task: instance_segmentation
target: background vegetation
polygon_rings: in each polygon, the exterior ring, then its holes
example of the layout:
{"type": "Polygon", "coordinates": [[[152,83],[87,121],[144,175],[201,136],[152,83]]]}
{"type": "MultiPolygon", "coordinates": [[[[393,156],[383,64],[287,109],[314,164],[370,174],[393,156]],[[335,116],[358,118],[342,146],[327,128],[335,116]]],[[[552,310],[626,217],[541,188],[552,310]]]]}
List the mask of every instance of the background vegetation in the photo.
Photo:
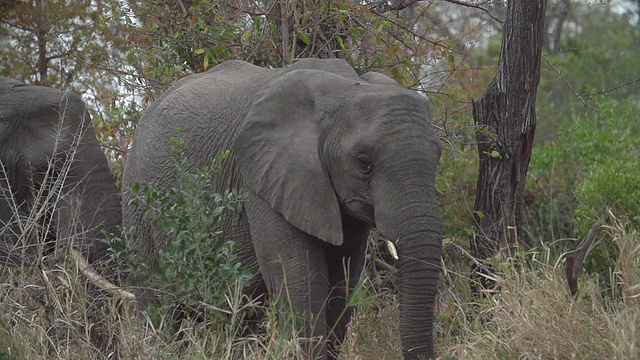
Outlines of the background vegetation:
{"type": "MultiPolygon", "coordinates": [[[[545,47],[537,107],[538,124],[526,191],[525,244],[513,258],[495,258],[500,294],[479,299],[471,295],[468,273],[475,261],[469,255],[469,238],[475,231],[473,216],[478,164],[470,101],[480,98],[494,76],[500,50],[502,6],[488,1],[420,1],[406,8],[393,1],[258,1],[164,0],[126,1],[25,0],[0,2],[0,75],[79,92],[92,108],[94,124],[118,180],[141,112],[175,80],[188,74],[204,71],[227,59],[243,59],[260,66],[286,66],[301,57],[341,57],[361,72],[377,70],[426,95],[432,103],[433,121],[446,148],[437,180],[447,235],[438,310],[438,349],[443,358],[470,359],[640,358],[640,238],[638,234],[640,187],[638,100],[640,91],[638,1],[549,0],[547,11],[545,47]],[[571,296],[564,276],[565,257],[603,215],[605,224],[583,266],[578,294],[571,296]]],[[[197,317],[176,332],[161,318],[173,315],[164,311],[145,328],[133,319],[130,301],[90,289],[73,261],[62,256],[45,260],[41,267],[26,269],[0,267],[0,359],[61,358],[288,358],[301,356],[302,340],[291,327],[278,325],[278,316],[268,304],[260,307],[266,318],[259,324],[242,321],[258,309],[239,295],[240,284],[228,279],[245,276],[242,269],[226,266],[227,272],[213,280],[201,277],[198,269],[180,267],[179,256],[202,257],[207,262],[230,265],[234,258],[213,259],[201,248],[181,247],[179,240],[167,255],[161,278],[185,286],[165,289],[167,296],[204,304],[212,316],[197,317]],[[217,286],[194,295],[192,290],[205,282],[217,286]]],[[[393,261],[378,251],[378,243],[371,239],[371,264],[351,304],[358,307],[342,356],[346,359],[398,359],[400,355],[393,270],[375,268],[373,259],[393,261]]],[[[165,196],[150,189],[142,197],[155,203],[166,229],[214,246],[234,247],[201,228],[188,228],[190,218],[206,219],[196,225],[216,225],[221,209],[202,209],[189,202],[189,196],[221,196],[219,206],[237,206],[236,195],[206,193],[208,170],[190,173],[177,155],[176,172],[189,186],[176,211],[168,206],[165,196]]],[[[127,257],[121,248],[114,253],[127,257]]]]}

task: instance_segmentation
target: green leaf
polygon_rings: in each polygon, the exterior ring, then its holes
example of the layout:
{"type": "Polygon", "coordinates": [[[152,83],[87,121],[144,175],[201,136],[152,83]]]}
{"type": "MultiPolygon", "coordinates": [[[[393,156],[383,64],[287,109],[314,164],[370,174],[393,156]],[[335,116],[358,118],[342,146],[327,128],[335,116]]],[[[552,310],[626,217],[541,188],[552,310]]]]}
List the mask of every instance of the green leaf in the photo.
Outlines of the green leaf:
{"type": "Polygon", "coordinates": [[[299,33],[298,35],[301,41],[302,40],[305,44],[309,45],[310,43],[310,39],[308,34],[304,33],[299,33]]]}
{"type": "Polygon", "coordinates": [[[200,55],[204,53],[205,53],[205,49],[200,48],[195,50],[195,54],[200,55]]]}

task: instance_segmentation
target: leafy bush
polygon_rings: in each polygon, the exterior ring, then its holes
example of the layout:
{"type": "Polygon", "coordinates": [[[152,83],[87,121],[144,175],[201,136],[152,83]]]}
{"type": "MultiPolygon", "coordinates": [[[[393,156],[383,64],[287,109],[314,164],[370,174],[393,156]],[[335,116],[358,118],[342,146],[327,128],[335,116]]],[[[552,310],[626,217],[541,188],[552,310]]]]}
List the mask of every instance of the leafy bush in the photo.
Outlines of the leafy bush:
{"type": "MultiPolygon", "coordinates": [[[[527,205],[526,214],[529,243],[534,246],[538,241],[547,242],[554,240],[570,238],[583,239],[596,221],[611,208],[617,216],[631,221],[630,225],[637,228],[640,212],[637,200],[640,196],[640,165],[636,162],[640,145],[640,134],[637,129],[637,117],[629,110],[620,113],[621,105],[615,100],[597,100],[593,105],[596,111],[591,115],[566,121],[559,126],[561,135],[553,141],[534,148],[526,197],[527,205]]],[[[586,271],[598,275],[604,288],[609,289],[609,269],[615,264],[616,252],[610,240],[599,243],[585,264],[586,271]]],[[[551,246],[559,253],[567,250],[567,242],[560,242],[551,246]]]]}
{"type": "Polygon", "coordinates": [[[577,196],[581,201],[576,214],[579,225],[584,226],[596,215],[609,207],[616,215],[628,219],[635,228],[640,224],[640,189],[640,163],[630,157],[636,156],[623,156],[609,161],[595,164],[587,177],[580,185],[577,190],[577,196]]]}
{"type": "Polygon", "coordinates": [[[211,179],[213,174],[221,169],[221,164],[231,154],[227,150],[202,169],[194,169],[185,155],[185,142],[180,139],[172,139],[171,153],[175,158],[172,187],[163,191],[155,183],[142,188],[139,184],[133,184],[132,189],[138,206],[142,206],[146,209],[144,215],[167,240],[166,245],[157,250],[152,259],[136,259],[134,273],[136,277],[143,277],[158,289],[160,303],[172,305],[177,302],[192,309],[203,303],[219,308],[225,308],[229,291],[235,291],[237,286],[245,287],[252,277],[251,273],[242,266],[236,254],[241,245],[223,237],[221,227],[225,216],[231,211],[242,211],[243,201],[247,195],[236,190],[228,190],[221,194],[211,191],[211,179]],[[151,260],[158,265],[152,268],[151,260]]]}
{"type": "MultiPolygon", "coordinates": [[[[614,101],[597,101],[594,105],[596,112],[588,116],[566,120],[560,126],[560,135],[553,141],[534,148],[530,169],[529,183],[527,189],[529,218],[534,220],[528,224],[532,237],[549,240],[564,236],[573,237],[571,232],[550,234],[547,229],[562,228],[551,222],[557,220],[556,216],[568,213],[573,214],[581,201],[596,205],[590,198],[590,191],[605,191],[609,195],[606,201],[598,203],[597,207],[612,206],[614,202],[622,199],[613,199],[613,194],[627,194],[626,185],[619,181],[613,170],[604,170],[608,167],[617,167],[620,173],[628,174],[634,170],[626,167],[634,163],[640,144],[640,135],[636,129],[637,119],[630,110],[622,114],[616,114],[619,104],[614,101]],[[597,189],[590,185],[582,185],[593,176],[606,177],[608,173],[612,178],[597,180],[608,182],[607,189],[597,189]],[[540,218],[536,213],[548,214],[548,218],[540,218]]],[[[595,221],[592,216],[573,223],[579,233],[586,232],[595,221]]]]}

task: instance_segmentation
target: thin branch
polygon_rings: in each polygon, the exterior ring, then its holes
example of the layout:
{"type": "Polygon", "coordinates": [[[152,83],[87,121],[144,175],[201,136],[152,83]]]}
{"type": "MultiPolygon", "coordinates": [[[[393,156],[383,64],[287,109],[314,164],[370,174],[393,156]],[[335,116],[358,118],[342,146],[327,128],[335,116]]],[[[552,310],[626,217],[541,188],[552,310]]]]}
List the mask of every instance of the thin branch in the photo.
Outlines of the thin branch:
{"type": "Polygon", "coordinates": [[[240,8],[242,7],[237,6],[234,4],[227,4],[228,7],[234,10],[245,14],[253,17],[264,16],[268,15],[269,14],[265,11],[261,9],[258,11],[251,10],[245,7],[240,8]]]}
{"type": "MultiPolygon", "coordinates": [[[[398,22],[391,18],[384,15],[383,12],[379,12],[374,9],[370,9],[374,15],[376,15],[392,24],[392,25],[396,26],[411,35],[432,45],[436,47],[440,47],[448,50],[454,53],[461,54],[461,52],[446,45],[442,42],[432,40],[422,35],[417,33],[412,29],[398,22]]],[[[365,23],[358,22],[363,25],[365,23]]],[[[395,36],[392,32],[391,34],[395,36]]]]}
{"type": "Polygon", "coordinates": [[[579,100],[584,106],[594,111],[596,111],[593,107],[588,104],[588,102],[583,99],[582,95],[578,93],[564,76],[560,70],[552,64],[550,60],[549,60],[543,53],[542,58],[554,71],[557,75],[567,86],[571,91],[579,100]]]}
{"type": "Polygon", "coordinates": [[[486,274],[490,274],[493,272],[479,260],[459,245],[453,242],[449,242],[446,246],[452,246],[456,248],[463,256],[468,258],[469,259],[474,263],[476,267],[486,272],[486,274]]]}
{"type": "Polygon", "coordinates": [[[65,52],[50,56],[47,56],[46,59],[47,62],[51,60],[52,60],[60,58],[67,56],[69,56],[73,53],[77,51],[76,47],[75,49],[71,49],[65,52]]]}
{"type": "Polygon", "coordinates": [[[574,88],[564,76],[560,70],[554,65],[551,62],[544,54],[542,57],[545,61],[552,69],[556,74],[567,86],[571,91],[579,100],[584,106],[594,111],[597,111],[593,107],[588,104],[589,100],[597,96],[603,95],[607,93],[612,92],[621,88],[640,82],[640,77],[636,78],[632,80],[615,86],[607,89],[605,89],[591,93],[585,93],[581,94],[577,92],[574,88]],[[588,97],[588,100],[583,99],[588,97]]]}
{"type": "MultiPolygon", "coordinates": [[[[374,12],[378,12],[382,13],[390,11],[396,11],[403,10],[413,5],[422,0],[412,0],[396,1],[391,4],[387,0],[383,1],[377,1],[372,3],[368,5],[369,9],[374,12]]],[[[503,21],[498,18],[491,13],[488,9],[480,5],[457,0],[443,0],[450,3],[465,7],[472,8],[485,12],[488,16],[498,23],[503,24],[503,21]]]]}
{"type": "Polygon", "coordinates": [[[480,5],[468,3],[468,2],[461,1],[455,0],[443,0],[445,1],[454,4],[459,5],[464,7],[473,8],[484,12],[491,18],[495,21],[501,24],[504,24],[503,20],[501,20],[494,15],[486,8],[480,5]]]}
{"type": "Polygon", "coordinates": [[[611,92],[624,87],[627,86],[631,85],[635,83],[640,82],[640,77],[639,77],[635,79],[618,85],[610,88],[601,90],[593,93],[589,93],[581,94],[583,96],[587,96],[591,98],[611,92]]]}
{"type": "Polygon", "coordinates": [[[422,0],[396,1],[389,5],[389,1],[384,0],[382,1],[377,1],[370,4],[368,6],[370,10],[380,12],[397,11],[405,9],[422,0]]]}

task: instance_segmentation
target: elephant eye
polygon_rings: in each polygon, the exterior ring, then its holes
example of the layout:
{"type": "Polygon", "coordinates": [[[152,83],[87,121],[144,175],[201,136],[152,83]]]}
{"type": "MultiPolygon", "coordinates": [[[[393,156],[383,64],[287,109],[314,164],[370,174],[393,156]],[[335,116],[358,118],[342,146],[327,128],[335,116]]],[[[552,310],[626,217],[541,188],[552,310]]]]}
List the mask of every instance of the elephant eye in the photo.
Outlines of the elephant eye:
{"type": "Polygon", "coordinates": [[[367,156],[363,155],[359,155],[356,159],[359,167],[362,174],[366,175],[370,175],[373,171],[373,164],[372,162],[367,156]]]}

